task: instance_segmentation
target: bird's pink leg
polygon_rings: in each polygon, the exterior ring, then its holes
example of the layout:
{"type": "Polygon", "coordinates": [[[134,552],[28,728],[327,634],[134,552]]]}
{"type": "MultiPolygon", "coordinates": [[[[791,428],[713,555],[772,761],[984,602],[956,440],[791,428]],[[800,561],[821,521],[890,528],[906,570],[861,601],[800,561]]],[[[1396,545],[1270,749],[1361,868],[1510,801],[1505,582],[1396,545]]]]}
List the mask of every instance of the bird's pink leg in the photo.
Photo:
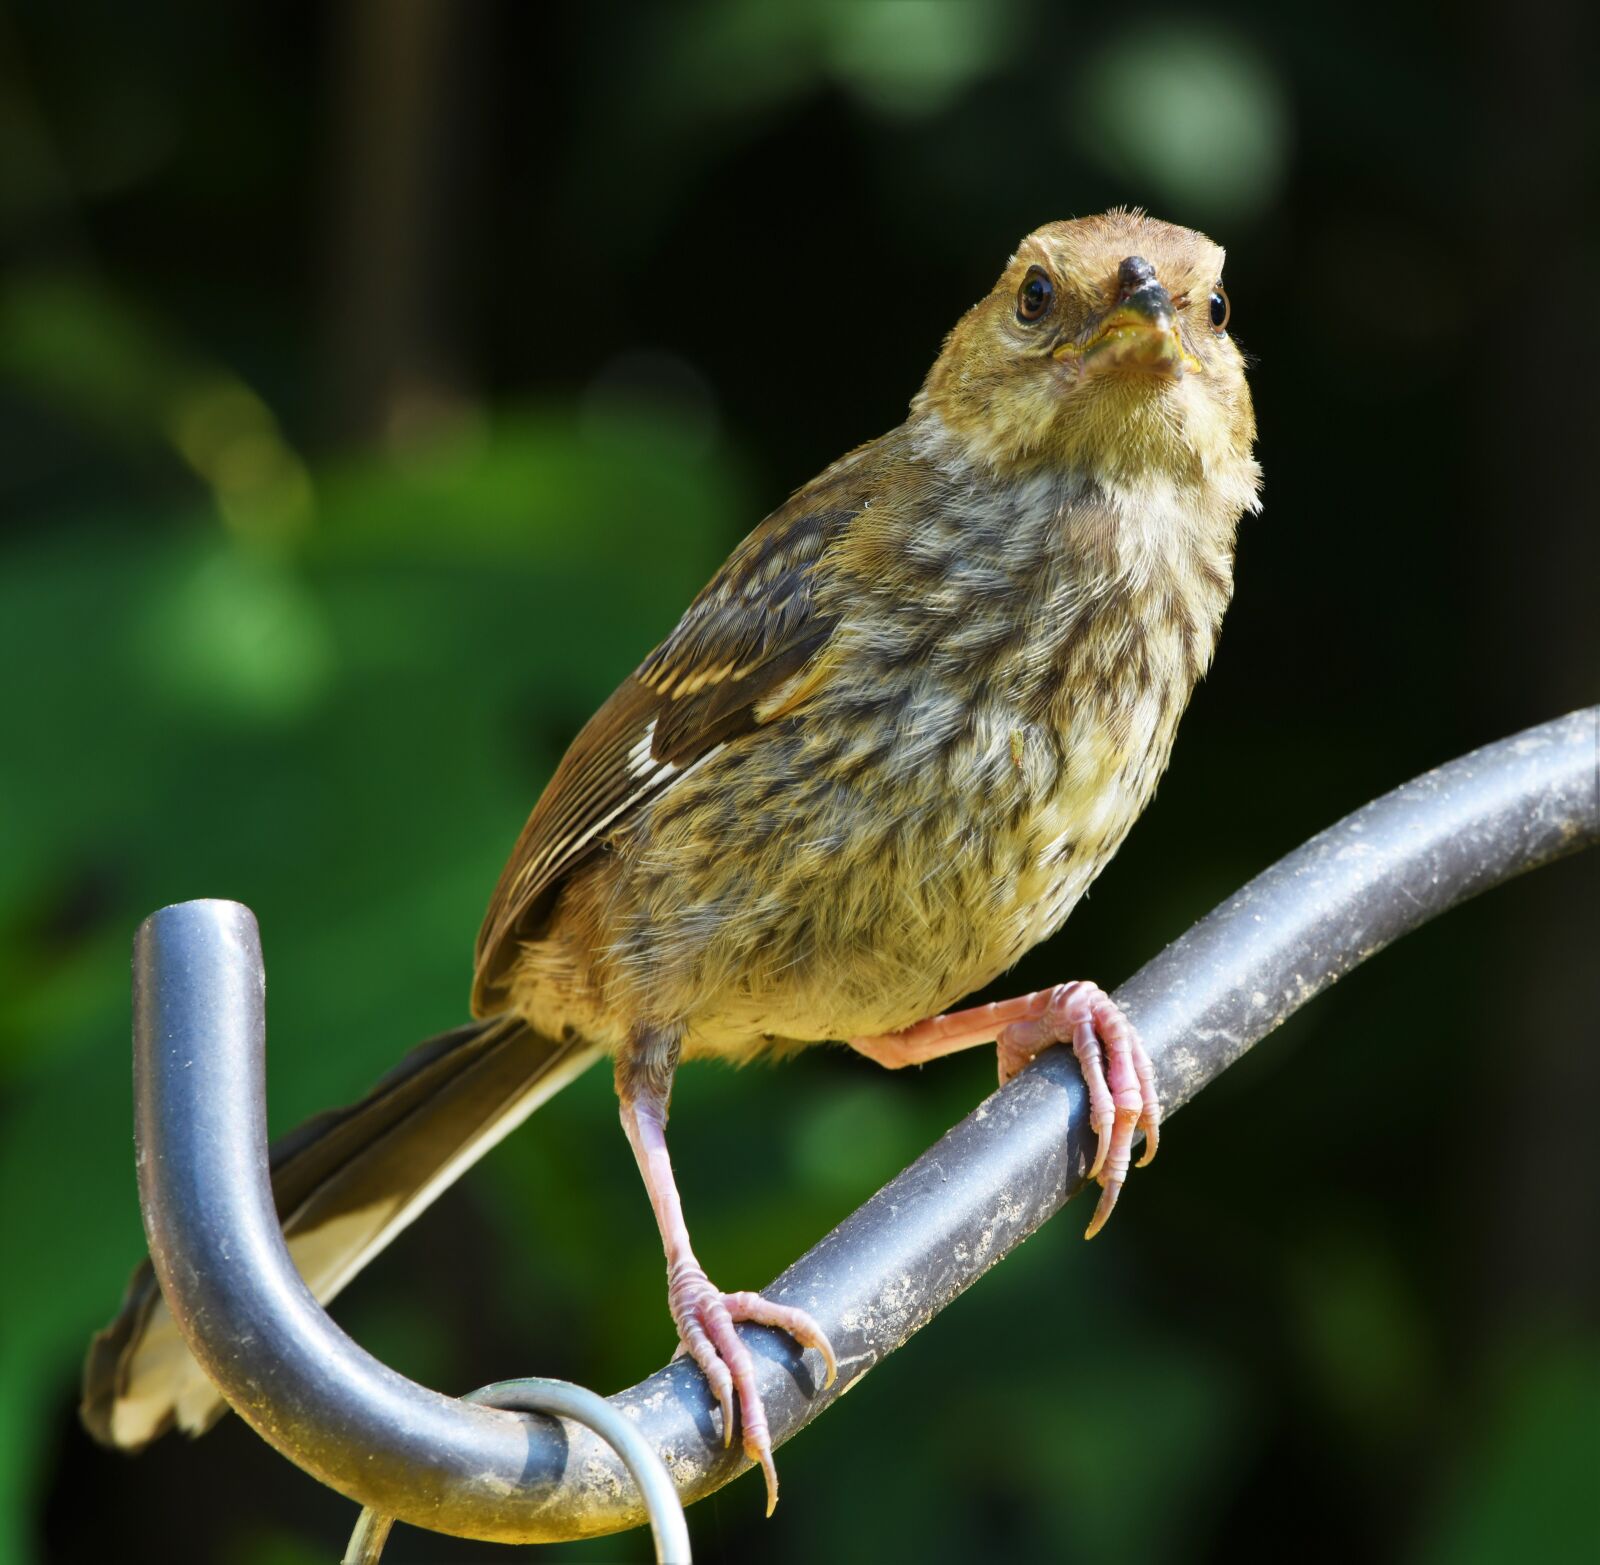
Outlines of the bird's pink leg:
{"type": "Polygon", "coordinates": [[[669,1307],[680,1338],[680,1353],[688,1353],[702,1369],[721,1410],[724,1444],[732,1443],[734,1391],[738,1393],[743,1450],[765,1473],[769,1516],[777,1502],[778,1486],[768,1424],[757,1388],[753,1358],[733,1327],[736,1321],[750,1321],[786,1331],[805,1348],[815,1348],[825,1360],[827,1386],[837,1378],[836,1358],[825,1334],[806,1311],[771,1302],[754,1292],[723,1293],[712,1285],[692,1250],[665,1140],[665,1090],[624,1091],[623,1070],[618,1071],[622,1124],[632,1146],[654,1210],[667,1262],[669,1307]]]}
{"type": "MultiPolygon", "coordinates": [[[[850,1046],[889,1070],[922,1063],[970,1048],[996,1042],[1009,1024],[1041,1016],[1055,991],[1043,990],[1001,1002],[995,1002],[930,1018],[896,1033],[850,1039],[850,1046]]],[[[1002,1084],[1016,1071],[1006,1072],[1002,1063],[1002,1084]]]]}
{"type": "Polygon", "coordinates": [[[1135,1028],[1120,1007],[1095,984],[1079,980],[1019,997],[936,1017],[896,1033],[849,1040],[852,1047],[889,1069],[918,1064],[964,1049],[995,1042],[1000,1084],[1009,1081],[1042,1049],[1056,1043],[1069,1043],[1082,1071],[1089,1096],[1090,1120],[1097,1137],[1097,1153],[1089,1173],[1103,1188],[1085,1238],[1093,1238],[1109,1217],[1127,1175],[1135,1131],[1143,1131],[1146,1145],[1138,1167],[1150,1162],[1158,1148],[1160,1111],[1152,1064],[1135,1028]]]}

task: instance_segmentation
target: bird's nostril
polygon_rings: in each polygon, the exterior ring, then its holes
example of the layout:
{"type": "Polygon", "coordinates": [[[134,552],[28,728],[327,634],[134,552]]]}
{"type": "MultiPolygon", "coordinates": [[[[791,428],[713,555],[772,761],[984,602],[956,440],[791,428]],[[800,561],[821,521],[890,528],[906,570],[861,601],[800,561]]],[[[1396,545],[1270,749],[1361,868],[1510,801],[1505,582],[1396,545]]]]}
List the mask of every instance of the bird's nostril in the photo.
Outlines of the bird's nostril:
{"type": "Polygon", "coordinates": [[[1119,297],[1124,299],[1145,285],[1155,281],[1155,271],[1151,263],[1139,256],[1129,256],[1120,264],[1118,274],[1119,297]]]}

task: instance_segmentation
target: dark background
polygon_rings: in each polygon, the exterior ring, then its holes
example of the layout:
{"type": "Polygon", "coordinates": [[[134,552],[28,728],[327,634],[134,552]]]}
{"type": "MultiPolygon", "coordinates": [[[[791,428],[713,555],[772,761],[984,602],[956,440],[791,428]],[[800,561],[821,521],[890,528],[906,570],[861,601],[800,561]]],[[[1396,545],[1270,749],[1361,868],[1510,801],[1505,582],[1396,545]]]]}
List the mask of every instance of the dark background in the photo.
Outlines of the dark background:
{"type": "MultiPolygon", "coordinates": [[[[0,1558],[282,1565],[334,1558],[354,1516],[235,1421],[129,1461],[94,1449],[74,1421],[76,1363],[141,1249],[129,1128],[127,943],[140,916],[183,897],[234,896],[260,914],[271,976],[274,1125],[357,1095],[415,1039],[462,1019],[475,924],[521,819],[578,723],[665,630],[740,533],[836,455],[898,422],[947,329],[1034,225],[1127,201],[1227,243],[1236,337],[1253,357],[1267,507],[1242,529],[1236,604],[1159,798],[1089,902],[1010,987],[1087,975],[1113,985],[1255,871],[1364,800],[1468,748],[1596,699],[1594,53],[1582,7],[1546,0],[1415,9],[823,3],[492,7],[444,0],[233,6],[105,2],[0,7],[0,666],[0,1289],[0,1558]]],[[[1178,1118],[1092,1248],[1075,1206],[779,1455],[785,1500],[770,1523],[749,1476],[690,1513],[701,1560],[1233,1559],[1564,1560],[1595,1550],[1600,1401],[1595,863],[1576,859],[1495,894],[1411,938],[1314,1004],[1178,1118]]],[[[613,1391],[659,1366],[673,1345],[651,1218],[599,1070],[538,1114],[347,1291],[338,1317],[397,1368],[444,1389],[545,1372],[613,1391]]],[[[816,1050],[781,1071],[689,1069],[674,1102],[674,1147],[701,1256],[725,1287],[761,1286],[991,1088],[990,1054],[891,1077],[840,1050],[816,1050]]],[[[393,1562],[500,1557],[398,1528],[393,1562]]],[[[545,1552],[572,1561],[647,1559],[639,1534],[545,1552]]]]}

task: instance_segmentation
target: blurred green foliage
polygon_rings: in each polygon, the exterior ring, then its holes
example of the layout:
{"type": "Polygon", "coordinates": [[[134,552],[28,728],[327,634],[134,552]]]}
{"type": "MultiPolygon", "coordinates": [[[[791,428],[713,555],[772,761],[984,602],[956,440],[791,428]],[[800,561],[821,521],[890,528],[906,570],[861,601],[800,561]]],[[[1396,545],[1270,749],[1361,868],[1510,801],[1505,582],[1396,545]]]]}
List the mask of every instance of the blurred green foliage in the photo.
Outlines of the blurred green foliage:
{"type": "Polygon", "coordinates": [[[463,938],[502,852],[480,823],[513,820],[526,801],[527,778],[554,765],[564,723],[601,699],[626,666],[604,651],[662,632],[671,601],[689,597],[714,563],[731,519],[731,492],[721,469],[676,456],[669,427],[581,427],[568,415],[528,412],[406,465],[353,462],[318,484],[316,531],[285,552],[229,536],[215,516],[75,521],[14,549],[0,587],[0,660],[17,673],[9,719],[29,743],[7,747],[0,768],[6,983],[0,997],[4,1068],[19,1095],[0,1158],[5,1233],[30,1262],[10,1271],[7,1346],[25,1380],[78,1351],[82,1328],[114,1298],[138,1237],[129,1173],[126,1071],[94,1069],[126,1031],[126,932],[139,907],[213,892],[245,899],[261,914],[272,965],[274,1034],[303,1041],[297,1064],[273,1073],[276,1124],[358,1091],[390,1062],[394,1041],[454,1020],[460,1002],[463,938]],[[515,641],[534,649],[563,695],[549,725],[508,746],[503,715],[528,689],[527,671],[499,653],[515,641]],[[65,1126],[79,1149],[55,1203],[39,1201],[37,1171],[56,1162],[65,1126]]]}
{"type": "MultiPolygon", "coordinates": [[[[1159,801],[1068,931],[1011,980],[1119,979],[1247,876],[1341,813],[1429,764],[1596,696],[1588,458],[1562,421],[1583,403],[1583,356],[1554,334],[1519,338],[1515,375],[1487,371],[1481,317],[1588,266],[1575,8],[1487,9],[1443,39],[1423,9],[1359,16],[1267,7],[1113,17],[1037,0],[534,8],[423,0],[308,8],[98,3],[0,12],[0,495],[0,1234],[0,1561],[150,1558],[270,1565],[329,1558],[353,1516],[236,1423],[128,1461],[94,1450],[73,1422],[75,1366],[140,1251],[128,1093],[127,940],[149,909],[194,895],[241,898],[260,916],[271,981],[271,1115],[277,1127],[359,1093],[415,1039],[461,1021],[475,923],[521,820],[576,727],[677,616],[733,541],[792,486],[897,419],[947,327],[1036,223],[1128,200],[1217,232],[1261,414],[1269,510],[1243,534],[1238,604],[1159,801]],[[1508,189],[1541,206],[1537,256],[1501,217],[1508,189]]],[[[1595,1553],[1597,1155],[1578,1115],[1593,1098],[1593,869],[1572,863],[1452,916],[1321,1000],[1184,1114],[1102,1238],[1085,1250],[1076,1209],[1044,1231],[781,1455],[785,1502],[769,1524],[747,1479],[690,1515],[702,1560],[1239,1559],[1567,1560],[1595,1553]]],[[[671,1347],[654,1229],[598,1070],[540,1113],[347,1292],[339,1318],[402,1371],[449,1390],[529,1371],[613,1389],[655,1369],[671,1347]]],[[[729,1287],[767,1281],[989,1089],[987,1058],[892,1077],[823,1049],[772,1072],[689,1071],[674,1103],[674,1148],[702,1257],[729,1287]]],[[[478,1560],[483,1550],[398,1529],[391,1560],[478,1560]]],[[[635,1536],[546,1551],[572,1561],[646,1558],[635,1536]]]]}

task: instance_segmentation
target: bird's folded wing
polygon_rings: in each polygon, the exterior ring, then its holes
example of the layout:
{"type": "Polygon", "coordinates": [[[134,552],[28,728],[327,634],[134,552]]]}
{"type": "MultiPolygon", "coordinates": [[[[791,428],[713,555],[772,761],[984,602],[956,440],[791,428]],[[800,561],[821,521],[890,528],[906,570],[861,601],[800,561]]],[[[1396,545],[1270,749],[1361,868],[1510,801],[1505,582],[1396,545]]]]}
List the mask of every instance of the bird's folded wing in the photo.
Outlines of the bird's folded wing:
{"type": "Polygon", "coordinates": [[[529,818],[491,900],[477,943],[473,1009],[480,1016],[503,1008],[505,985],[522,942],[536,938],[561,882],[641,805],[715,749],[784,712],[837,625],[837,617],[818,610],[814,589],[816,567],[860,510],[860,484],[840,485],[825,475],[774,513],[742,542],[671,633],[607,701],[577,736],[529,818]]]}

